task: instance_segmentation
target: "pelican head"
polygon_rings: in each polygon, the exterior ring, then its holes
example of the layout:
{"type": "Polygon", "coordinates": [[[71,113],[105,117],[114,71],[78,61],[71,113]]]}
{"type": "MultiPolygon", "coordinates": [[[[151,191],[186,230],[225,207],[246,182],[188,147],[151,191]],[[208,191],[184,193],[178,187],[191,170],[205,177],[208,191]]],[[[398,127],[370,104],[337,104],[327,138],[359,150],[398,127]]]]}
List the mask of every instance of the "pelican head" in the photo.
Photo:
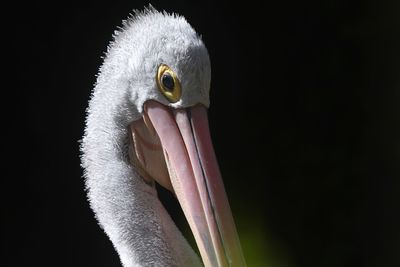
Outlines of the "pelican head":
{"type": "Polygon", "coordinates": [[[211,73],[208,52],[200,37],[183,17],[159,12],[150,7],[143,12],[138,12],[126,21],[121,29],[115,33],[114,40],[109,47],[100,70],[87,112],[86,126],[81,148],[89,201],[100,224],[110,238],[125,267],[138,266],[195,266],[202,264],[181,234],[160,202],[154,184],[158,183],[173,193],[179,201],[194,236],[205,266],[245,266],[238,238],[210,138],[207,118],[211,73]]]}

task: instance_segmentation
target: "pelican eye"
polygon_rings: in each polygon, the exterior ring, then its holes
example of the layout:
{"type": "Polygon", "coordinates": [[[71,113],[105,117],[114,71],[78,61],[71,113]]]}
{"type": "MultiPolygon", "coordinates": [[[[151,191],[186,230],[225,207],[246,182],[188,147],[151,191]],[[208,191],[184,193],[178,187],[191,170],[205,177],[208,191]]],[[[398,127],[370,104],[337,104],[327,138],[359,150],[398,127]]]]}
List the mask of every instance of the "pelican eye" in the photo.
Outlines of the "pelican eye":
{"type": "Polygon", "coordinates": [[[156,79],[158,88],[161,92],[170,102],[174,103],[178,101],[181,97],[181,88],[179,80],[177,76],[173,70],[168,66],[164,64],[161,64],[158,69],[156,79]]]}
{"type": "Polygon", "coordinates": [[[174,87],[174,82],[173,78],[170,73],[167,72],[163,74],[162,79],[162,84],[165,88],[166,89],[170,91],[173,91],[174,87]]]}

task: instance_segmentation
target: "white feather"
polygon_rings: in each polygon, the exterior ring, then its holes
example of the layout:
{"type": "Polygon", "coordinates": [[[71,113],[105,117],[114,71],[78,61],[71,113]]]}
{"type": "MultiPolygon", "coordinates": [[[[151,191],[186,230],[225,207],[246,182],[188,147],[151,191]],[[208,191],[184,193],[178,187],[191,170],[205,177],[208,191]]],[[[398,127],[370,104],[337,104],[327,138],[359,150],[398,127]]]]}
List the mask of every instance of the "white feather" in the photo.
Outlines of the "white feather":
{"type": "Polygon", "coordinates": [[[158,199],[154,186],[145,183],[128,162],[128,127],[131,122],[140,118],[143,104],[146,100],[153,99],[171,107],[185,107],[200,103],[209,106],[210,63],[207,51],[201,39],[183,17],[158,12],[151,7],[143,12],[138,12],[124,23],[122,29],[115,34],[114,41],[110,44],[98,77],[87,111],[86,127],[81,147],[82,155],[82,165],[84,169],[89,201],[99,223],[109,237],[120,256],[123,266],[127,267],[140,266],[201,266],[199,259],[175,225],[158,199]],[[167,64],[177,73],[182,85],[182,99],[172,105],[162,95],[157,88],[155,79],[157,68],[162,63],[167,64]]]}

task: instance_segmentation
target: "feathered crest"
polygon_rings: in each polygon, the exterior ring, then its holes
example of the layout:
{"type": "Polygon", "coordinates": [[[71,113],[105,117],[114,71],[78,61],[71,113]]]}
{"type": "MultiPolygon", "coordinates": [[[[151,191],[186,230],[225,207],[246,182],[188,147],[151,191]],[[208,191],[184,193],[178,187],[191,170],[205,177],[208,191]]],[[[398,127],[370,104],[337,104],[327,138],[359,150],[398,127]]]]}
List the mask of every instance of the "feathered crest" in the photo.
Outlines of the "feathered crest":
{"type": "Polygon", "coordinates": [[[118,26],[113,35],[114,41],[116,37],[117,38],[120,33],[127,29],[140,20],[152,15],[158,15],[171,16],[175,18],[180,18],[184,19],[183,17],[173,12],[174,13],[168,13],[168,12],[164,10],[162,11],[158,11],[153,5],[149,4],[148,6],[144,7],[144,9],[135,9],[128,15],[127,19],[124,19],[121,26],[118,26]]]}

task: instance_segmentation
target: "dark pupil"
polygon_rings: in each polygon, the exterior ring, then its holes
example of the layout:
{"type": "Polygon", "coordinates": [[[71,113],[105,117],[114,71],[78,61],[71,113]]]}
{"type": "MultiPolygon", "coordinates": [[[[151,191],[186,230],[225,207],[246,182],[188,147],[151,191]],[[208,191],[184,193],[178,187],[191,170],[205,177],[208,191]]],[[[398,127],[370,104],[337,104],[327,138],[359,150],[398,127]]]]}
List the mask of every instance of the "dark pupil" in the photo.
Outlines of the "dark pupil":
{"type": "Polygon", "coordinates": [[[174,88],[174,81],[172,75],[168,73],[164,73],[162,77],[162,83],[164,86],[168,91],[172,91],[174,88]]]}

